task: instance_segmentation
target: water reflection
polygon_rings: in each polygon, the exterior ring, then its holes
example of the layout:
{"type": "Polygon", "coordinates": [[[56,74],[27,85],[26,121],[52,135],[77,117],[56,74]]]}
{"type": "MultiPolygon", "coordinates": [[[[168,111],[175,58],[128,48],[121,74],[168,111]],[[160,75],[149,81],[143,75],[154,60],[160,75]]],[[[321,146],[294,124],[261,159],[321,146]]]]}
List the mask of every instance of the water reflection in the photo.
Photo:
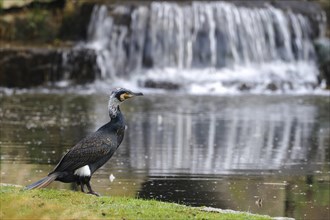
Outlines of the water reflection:
{"type": "MultiPolygon", "coordinates": [[[[172,95],[165,96],[161,95],[148,96],[130,101],[122,106],[128,126],[124,142],[110,161],[96,173],[92,181],[95,190],[105,195],[133,196],[163,200],[199,206],[209,206],[247,211],[275,216],[289,216],[298,218],[317,219],[329,215],[329,174],[330,130],[329,101],[328,97],[242,96],[232,96],[220,97],[172,95]],[[263,201],[262,207],[257,206],[256,202],[261,197],[263,201]],[[116,177],[112,183],[109,179],[110,173],[116,177]]],[[[108,120],[106,105],[107,95],[40,95],[34,94],[5,96],[1,98],[0,106],[1,126],[0,140],[1,160],[1,182],[6,182],[25,185],[42,177],[50,171],[65,151],[87,134],[95,130],[108,120]]],[[[71,188],[68,184],[57,183],[50,186],[56,188],[71,188]]]]}
{"type": "Polygon", "coordinates": [[[183,173],[192,174],[222,174],[254,172],[259,170],[263,172],[274,170],[294,168],[298,163],[306,169],[311,165],[319,163],[325,163],[329,152],[325,152],[329,145],[329,124],[321,125],[317,119],[319,109],[314,105],[282,102],[278,102],[277,98],[273,98],[269,101],[260,101],[255,97],[244,102],[244,98],[234,97],[232,102],[207,102],[211,106],[196,105],[195,99],[191,97],[191,103],[187,103],[183,106],[180,102],[171,103],[172,111],[150,111],[146,114],[132,114],[130,120],[127,140],[130,151],[130,162],[132,166],[141,169],[148,169],[149,174],[156,175],[179,174],[183,173]]]}

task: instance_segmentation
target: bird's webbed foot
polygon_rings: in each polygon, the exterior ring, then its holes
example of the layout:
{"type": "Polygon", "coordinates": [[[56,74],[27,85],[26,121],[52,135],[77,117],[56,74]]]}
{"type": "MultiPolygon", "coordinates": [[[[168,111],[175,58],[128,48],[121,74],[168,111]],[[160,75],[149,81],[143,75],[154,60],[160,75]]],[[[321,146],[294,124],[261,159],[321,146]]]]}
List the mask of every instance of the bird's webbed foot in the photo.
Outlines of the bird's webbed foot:
{"type": "Polygon", "coordinates": [[[95,195],[95,196],[99,197],[101,195],[96,192],[94,191],[89,191],[87,194],[95,195]]]}
{"type": "Polygon", "coordinates": [[[101,196],[99,194],[92,189],[90,183],[88,182],[87,181],[86,185],[89,191],[88,194],[91,194],[97,196],[101,196]]]}

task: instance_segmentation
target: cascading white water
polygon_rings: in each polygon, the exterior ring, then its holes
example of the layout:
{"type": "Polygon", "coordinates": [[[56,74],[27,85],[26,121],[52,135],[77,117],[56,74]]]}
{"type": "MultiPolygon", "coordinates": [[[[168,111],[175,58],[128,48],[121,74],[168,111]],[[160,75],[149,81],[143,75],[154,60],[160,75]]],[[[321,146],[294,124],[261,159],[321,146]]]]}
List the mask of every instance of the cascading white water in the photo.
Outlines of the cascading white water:
{"type": "Polygon", "coordinates": [[[224,92],[242,90],[247,90],[263,92],[267,90],[312,90],[317,84],[318,70],[316,66],[314,48],[312,40],[312,32],[308,18],[300,14],[296,14],[291,11],[285,12],[270,5],[260,8],[239,7],[227,2],[194,2],[187,4],[183,4],[160,2],[153,2],[148,5],[144,5],[133,7],[117,6],[110,11],[105,5],[95,6],[89,25],[87,46],[96,50],[98,54],[98,64],[102,73],[102,80],[109,79],[113,82],[130,82],[142,86],[147,86],[147,81],[162,88],[162,83],[169,83],[189,92],[224,92]],[[129,20],[125,22],[117,21],[124,18],[129,20]]]}

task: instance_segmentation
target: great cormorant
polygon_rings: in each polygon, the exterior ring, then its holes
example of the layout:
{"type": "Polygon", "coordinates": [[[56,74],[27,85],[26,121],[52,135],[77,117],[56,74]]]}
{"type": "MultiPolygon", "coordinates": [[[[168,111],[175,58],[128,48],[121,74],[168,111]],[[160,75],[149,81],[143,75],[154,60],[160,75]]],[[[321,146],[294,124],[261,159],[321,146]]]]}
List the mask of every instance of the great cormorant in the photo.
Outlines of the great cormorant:
{"type": "Polygon", "coordinates": [[[99,195],[91,189],[90,181],[91,177],[95,171],[107,162],[112,156],[123,140],[125,128],[124,118],[120,110],[119,105],[125,100],[135,96],[140,96],[144,94],[140,93],[135,93],[126,89],[120,88],[113,91],[110,96],[108,106],[110,121],[95,132],[81,140],[64,155],[53,171],[48,174],[48,176],[26,187],[25,189],[31,189],[42,188],[47,186],[54,181],[59,181],[67,183],[73,182],[80,186],[82,192],[85,192],[84,185],[86,185],[90,194],[99,195]]]}

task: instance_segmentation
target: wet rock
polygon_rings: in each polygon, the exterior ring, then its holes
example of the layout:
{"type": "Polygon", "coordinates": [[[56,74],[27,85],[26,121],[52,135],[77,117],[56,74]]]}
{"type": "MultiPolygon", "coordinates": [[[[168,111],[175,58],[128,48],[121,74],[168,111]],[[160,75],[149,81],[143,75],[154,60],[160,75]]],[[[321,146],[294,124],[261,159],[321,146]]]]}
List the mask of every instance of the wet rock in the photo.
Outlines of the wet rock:
{"type": "Polygon", "coordinates": [[[330,39],[328,38],[323,38],[315,41],[314,46],[315,44],[315,51],[316,51],[319,68],[320,72],[319,79],[320,84],[323,80],[326,82],[326,88],[329,89],[330,89],[330,39]]]}
{"type": "Polygon", "coordinates": [[[274,91],[278,90],[278,86],[274,83],[269,83],[266,87],[267,90],[274,91]]]}
{"type": "Polygon", "coordinates": [[[21,88],[27,88],[44,85],[52,85],[61,80],[70,80],[73,84],[77,83],[82,84],[93,81],[100,73],[96,63],[96,53],[92,50],[86,49],[72,50],[68,49],[24,48],[4,48],[0,50],[0,86],[12,88],[14,87],[21,88]]]}
{"type": "Polygon", "coordinates": [[[330,90],[330,61],[328,61],[326,62],[321,65],[320,64],[319,70],[320,68],[320,78],[319,76],[320,81],[325,80],[326,85],[326,89],[329,90],[330,90]]]}
{"type": "Polygon", "coordinates": [[[240,91],[247,91],[251,90],[252,86],[245,83],[243,83],[239,85],[238,88],[240,91]]]}
{"type": "Polygon", "coordinates": [[[43,50],[37,49],[0,49],[0,86],[11,87],[16,87],[23,88],[36,86],[41,85],[47,82],[55,81],[61,77],[58,69],[61,63],[62,58],[60,53],[56,50],[42,49],[43,50]]]}
{"type": "Polygon", "coordinates": [[[148,79],[150,80],[146,80],[143,84],[144,87],[149,88],[168,89],[166,90],[176,90],[180,88],[180,85],[176,83],[163,81],[156,81],[152,80],[148,79]]]}
{"type": "Polygon", "coordinates": [[[112,16],[114,20],[113,19],[114,24],[126,26],[126,27],[130,26],[132,17],[132,15],[131,15],[133,7],[131,6],[118,6],[116,7],[111,7],[110,13],[112,16]]]}
{"type": "Polygon", "coordinates": [[[271,3],[274,7],[279,8],[285,11],[291,10],[295,13],[298,13],[308,17],[312,25],[311,24],[312,32],[312,36],[314,39],[319,36],[321,31],[320,24],[322,23],[326,24],[326,20],[325,20],[324,16],[321,16],[322,9],[321,5],[316,2],[310,1],[305,1],[304,0],[303,5],[301,1],[272,1],[271,3]]]}
{"type": "Polygon", "coordinates": [[[70,81],[75,83],[76,84],[84,84],[93,82],[96,78],[100,77],[100,70],[98,67],[96,60],[97,59],[95,51],[90,49],[74,49],[67,52],[64,52],[62,67],[64,71],[66,76],[70,81]]]}

